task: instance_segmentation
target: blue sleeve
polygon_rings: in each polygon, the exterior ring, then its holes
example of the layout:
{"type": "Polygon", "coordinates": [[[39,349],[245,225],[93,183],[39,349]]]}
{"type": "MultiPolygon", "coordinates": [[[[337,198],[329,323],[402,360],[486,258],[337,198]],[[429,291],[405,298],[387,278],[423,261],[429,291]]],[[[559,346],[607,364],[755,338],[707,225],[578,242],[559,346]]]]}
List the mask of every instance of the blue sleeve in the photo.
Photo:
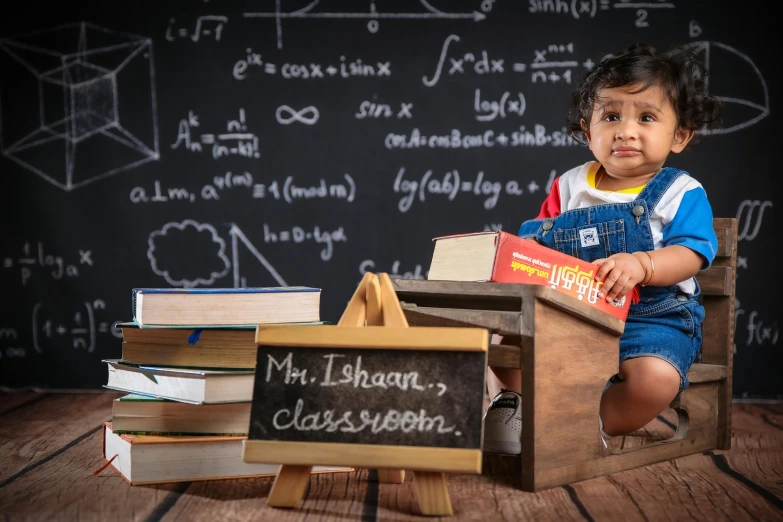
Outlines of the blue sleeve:
{"type": "Polygon", "coordinates": [[[690,190],[684,194],[674,218],[663,228],[663,246],[678,245],[684,246],[702,255],[704,259],[702,269],[709,268],[716,255],[718,244],[717,238],[713,226],[713,213],[705,191],[701,188],[690,190]]]}

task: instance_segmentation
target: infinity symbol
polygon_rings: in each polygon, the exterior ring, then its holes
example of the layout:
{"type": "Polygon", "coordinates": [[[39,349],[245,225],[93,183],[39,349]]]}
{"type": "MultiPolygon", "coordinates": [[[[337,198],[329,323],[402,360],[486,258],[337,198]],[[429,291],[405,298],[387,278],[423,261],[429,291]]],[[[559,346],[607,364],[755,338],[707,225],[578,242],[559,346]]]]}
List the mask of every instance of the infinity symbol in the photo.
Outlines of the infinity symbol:
{"type": "Polygon", "coordinates": [[[276,111],[276,118],[279,123],[286,125],[296,121],[309,125],[315,124],[319,118],[319,112],[317,108],[313,106],[307,107],[298,112],[286,105],[281,105],[276,111]]]}

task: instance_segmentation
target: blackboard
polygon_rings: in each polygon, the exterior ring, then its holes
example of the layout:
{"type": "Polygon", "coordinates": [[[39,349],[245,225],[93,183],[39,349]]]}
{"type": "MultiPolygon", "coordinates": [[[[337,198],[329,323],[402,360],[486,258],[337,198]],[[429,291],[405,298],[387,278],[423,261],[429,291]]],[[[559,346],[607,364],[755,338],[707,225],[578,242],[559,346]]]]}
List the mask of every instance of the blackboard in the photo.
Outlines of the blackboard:
{"type": "Polygon", "coordinates": [[[690,151],[670,157],[669,165],[685,169],[705,185],[716,216],[740,218],[734,394],[739,397],[783,398],[778,261],[768,252],[781,226],[777,153],[783,138],[774,111],[781,99],[778,66],[780,35],[770,2],[710,1],[403,0],[394,2],[330,0],[219,2],[202,0],[119,3],[90,0],[41,7],[33,2],[19,3],[0,20],[0,221],[3,227],[0,278],[5,302],[0,323],[0,386],[6,388],[99,389],[107,377],[101,359],[120,357],[118,322],[129,320],[132,287],[307,285],[322,288],[322,319],[336,322],[365,271],[386,272],[393,277],[426,277],[434,236],[487,229],[516,231],[521,221],[535,216],[554,177],[593,157],[563,133],[567,100],[583,72],[602,57],[636,42],[693,44],[709,60],[711,91],[727,101],[723,128],[690,151]]]}
{"type": "Polygon", "coordinates": [[[486,352],[413,351],[402,349],[323,348],[260,346],[258,355],[249,440],[335,443],[480,449],[486,352]]]}

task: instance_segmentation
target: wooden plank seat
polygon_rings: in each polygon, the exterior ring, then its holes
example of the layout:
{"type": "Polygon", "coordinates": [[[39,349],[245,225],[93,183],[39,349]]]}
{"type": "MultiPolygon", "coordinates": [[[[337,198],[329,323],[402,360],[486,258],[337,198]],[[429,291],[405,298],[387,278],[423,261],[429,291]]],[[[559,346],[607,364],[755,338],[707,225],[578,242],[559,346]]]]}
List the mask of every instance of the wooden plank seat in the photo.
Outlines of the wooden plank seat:
{"type": "Polygon", "coordinates": [[[719,251],[712,266],[696,276],[702,289],[705,317],[701,358],[688,371],[690,386],[670,404],[679,417],[673,438],[610,452],[601,443],[597,422],[601,395],[607,379],[618,371],[619,338],[624,328],[624,322],[548,287],[514,284],[393,279],[392,283],[411,327],[446,326],[482,327],[492,334],[502,334],[504,344],[491,344],[488,356],[489,366],[520,368],[522,372],[522,423],[521,486],[531,492],[713,449],[729,449],[731,444],[731,386],[732,382],[737,234],[737,219],[716,217],[713,224],[719,239],[719,251]]]}

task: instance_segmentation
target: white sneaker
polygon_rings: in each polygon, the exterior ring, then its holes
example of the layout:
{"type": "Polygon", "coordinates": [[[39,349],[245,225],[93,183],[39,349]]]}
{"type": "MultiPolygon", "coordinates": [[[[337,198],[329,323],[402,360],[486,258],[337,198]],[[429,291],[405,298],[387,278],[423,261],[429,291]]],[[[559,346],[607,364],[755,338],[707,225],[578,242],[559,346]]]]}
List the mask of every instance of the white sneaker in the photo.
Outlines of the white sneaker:
{"type": "Polygon", "coordinates": [[[521,396],[515,392],[504,389],[492,400],[484,417],[484,428],[483,451],[487,453],[508,454],[517,455],[521,453],[521,429],[522,425],[521,412],[521,396]]]}
{"type": "MultiPolygon", "coordinates": [[[[603,429],[603,423],[602,419],[599,414],[598,422],[599,424],[599,433],[603,447],[608,450],[609,448],[609,442],[611,438],[603,429]]],[[[608,380],[602,392],[602,395],[608,390],[610,386],[616,382],[620,382],[621,380],[618,374],[615,374],[608,380]]]]}
{"type": "MultiPolygon", "coordinates": [[[[603,447],[608,450],[608,443],[610,438],[611,438],[608,434],[607,435],[603,429],[603,423],[602,419],[599,414],[599,433],[603,447]]],[[[607,387],[608,389],[608,384],[607,387]]]]}

